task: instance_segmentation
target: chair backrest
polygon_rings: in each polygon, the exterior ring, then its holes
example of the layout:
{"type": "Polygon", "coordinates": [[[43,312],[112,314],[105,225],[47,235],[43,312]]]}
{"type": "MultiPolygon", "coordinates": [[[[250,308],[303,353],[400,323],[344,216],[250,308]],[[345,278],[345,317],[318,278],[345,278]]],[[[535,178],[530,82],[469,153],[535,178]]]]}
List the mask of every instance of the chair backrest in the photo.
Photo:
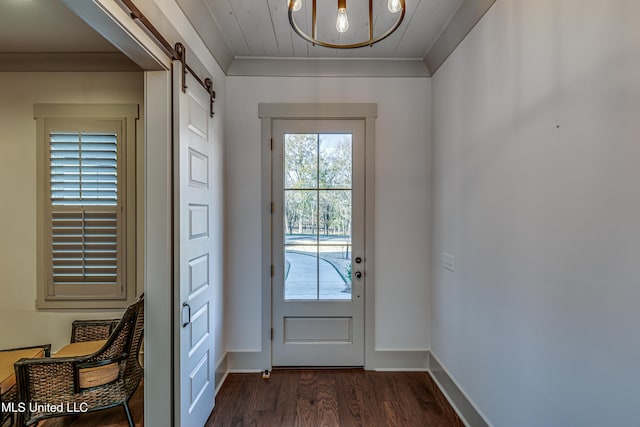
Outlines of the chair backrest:
{"type": "Polygon", "coordinates": [[[115,328],[113,330],[102,349],[87,360],[84,361],[84,365],[99,362],[109,363],[111,361],[119,363],[120,367],[120,373],[119,377],[124,381],[125,388],[129,396],[134,392],[143,375],[143,369],[139,360],[139,354],[143,339],[144,323],[144,294],[142,294],[135,303],[129,306],[115,328]]]}

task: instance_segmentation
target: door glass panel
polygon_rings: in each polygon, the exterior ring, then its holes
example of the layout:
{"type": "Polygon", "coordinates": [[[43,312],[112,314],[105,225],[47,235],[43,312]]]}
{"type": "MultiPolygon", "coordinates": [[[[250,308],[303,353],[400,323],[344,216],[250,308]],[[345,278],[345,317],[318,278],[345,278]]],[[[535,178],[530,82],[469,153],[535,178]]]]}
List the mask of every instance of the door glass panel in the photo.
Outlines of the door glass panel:
{"type": "Polygon", "coordinates": [[[350,189],[352,186],[352,134],[319,134],[319,174],[320,188],[341,188],[350,189]]]}
{"type": "Polygon", "coordinates": [[[351,201],[351,190],[321,190],[319,201],[319,222],[320,226],[319,243],[319,256],[322,260],[319,264],[319,299],[351,299],[351,225],[352,216],[351,201]]]}
{"type": "Polygon", "coordinates": [[[352,203],[351,198],[352,194],[351,190],[319,190],[319,243],[329,245],[340,245],[351,244],[351,239],[352,203]]]}
{"type": "Polygon", "coordinates": [[[284,199],[284,219],[285,245],[294,244],[307,244],[316,245],[318,242],[318,218],[317,213],[318,201],[318,195],[317,190],[285,190],[284,199]]]}
{"type": "Polygon", "coordinates": [[[312,189],[317,188],[317,184],[318,134],[285,134],[284,149],[284,182],[285,188],[294,189],[312,189]]]}
{"type": "Polygon", "coordinates": [[[314,300],[318,300],[318,246],[302,245],[287,245],[285,248],[285,264],[284,268],[285,286],[285,299],[292,300],[306,300],[310,299],[314,300]]]}
{"type": "Polygon", "coordinates": [[[332,300],[351,299],[352,191],[352,134],[284,134],[284,199],[285,285],[284,300],[332,300]]]}

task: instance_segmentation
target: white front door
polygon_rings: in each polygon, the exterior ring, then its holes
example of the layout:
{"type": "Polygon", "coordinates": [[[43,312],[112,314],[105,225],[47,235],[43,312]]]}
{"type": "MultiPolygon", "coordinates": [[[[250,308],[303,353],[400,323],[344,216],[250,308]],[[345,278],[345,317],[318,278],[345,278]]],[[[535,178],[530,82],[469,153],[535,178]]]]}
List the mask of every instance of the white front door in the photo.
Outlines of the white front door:
{"type": "Polygon", "coordinates": [[[177,389],[176,398],[176,409],[177,425],[184,427],[203,427],[214,407],[214,344],[212,307],[213,289],[210,282],[210,275],[213,265],[211,250],[214,246],[211,236],[213,188],[210,182],[213,150],[212,120],[209,114],[209,97],[205,90],[188,73],[186,93],[182,91],[182,66],[178,61],[173,68],[174,150],[174,167],[175,281],[176,285],[174,302],[178,304],[175,328],[177,339],[175,355],[179,360],[175,381],[177,389]]]}
{"type": "Polygon", "coordinates": [[[273,366],[364,366],[364,294],[365,290],[364,217],[364,120],[273,120],[272,181],[273,213],[272,217],[273,303],[273,331],[272,362],[273,366]]]}

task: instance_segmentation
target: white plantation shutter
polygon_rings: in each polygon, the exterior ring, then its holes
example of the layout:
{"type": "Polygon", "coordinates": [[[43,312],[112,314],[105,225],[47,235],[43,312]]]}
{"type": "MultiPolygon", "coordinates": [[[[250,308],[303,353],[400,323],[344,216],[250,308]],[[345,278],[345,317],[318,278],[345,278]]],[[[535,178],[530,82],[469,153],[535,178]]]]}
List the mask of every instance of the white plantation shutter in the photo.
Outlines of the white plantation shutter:
{"type": "Polygon", "coordinates": [[[118,298],[123,296],[124,290],[123,246],[126,241],[124,237],[122,192],[123,186],[121,134],[121,125],[117,122],[63,122],[47,128],[48,158],[48,187],[49,203],[48,220],[49,228],[48,285],[50,297],[58,299],[106,298],[118,298]],[[70,130],[79,127],[90,130],[70,130]]]}
{"type": "Polygon", "coordinates": [[[66,133],[56,132],[50,134],[51,196],[51,205],[87,205],[116,206],[118,201],[117,135],[112,133],[66,133]]]}
{"type": "Polygon", "coordinates": [[[119,276],[118,255],[118,222],[117,213],[114,209],[107,211],[102,209],[98,211],[83,208],[75,210],[53,210],[51,215],[52,269],[53,285],[78,282],[101,284],[117,284],[119,276]]]}
{"type": "Polygon", "coordinates": [[[53,286],[80,282],[85,284],[116,285],[119,281],[118,253],[119,249],[118,234],[118,194],[117,133],[89,133],[85,132],[73,133],[51,132],[50,138],[51,247],[52,251],[51,264],[53,286]]]}

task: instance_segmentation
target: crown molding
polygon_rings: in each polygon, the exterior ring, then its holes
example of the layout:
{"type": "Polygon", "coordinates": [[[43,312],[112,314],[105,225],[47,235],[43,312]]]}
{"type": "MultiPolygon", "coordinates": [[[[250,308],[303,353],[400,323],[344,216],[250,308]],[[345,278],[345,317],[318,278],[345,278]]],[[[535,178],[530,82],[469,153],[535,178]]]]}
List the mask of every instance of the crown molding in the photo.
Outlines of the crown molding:
{"type": "Polygon", "coordinates": [[[222,34],[214,17],[203,0],[176,0],[176,2],[192,26],[220,67],[226,74],[233,61],[234,57],[222,34]]]}
{"type": "Polygon", "coordinates": [[[409,77],[413,78],[420,77],[428,77],[429,73],[424,61],[420,59],[396,60],[366,59],[309,59],[287,58],[236,58],[231,64],[227,72],[227,76],[254,76],[277,77],[409,77]]]}
{"type": "Polygon", "coordinates": [[[464,0],[450,21],[443,30],[425,55],[424,61],[432,76],[475,26],[496,1],[494,0],[464,0]]]}
{"type": "Polygon", "coordinates": [[[104,52],[96,53],[63,52],[59,53],[2,53],[2,60],[0,63],[0,72],[96,72],[119,71],[141,71],[141,68],[120,52],[104,52]]]}

